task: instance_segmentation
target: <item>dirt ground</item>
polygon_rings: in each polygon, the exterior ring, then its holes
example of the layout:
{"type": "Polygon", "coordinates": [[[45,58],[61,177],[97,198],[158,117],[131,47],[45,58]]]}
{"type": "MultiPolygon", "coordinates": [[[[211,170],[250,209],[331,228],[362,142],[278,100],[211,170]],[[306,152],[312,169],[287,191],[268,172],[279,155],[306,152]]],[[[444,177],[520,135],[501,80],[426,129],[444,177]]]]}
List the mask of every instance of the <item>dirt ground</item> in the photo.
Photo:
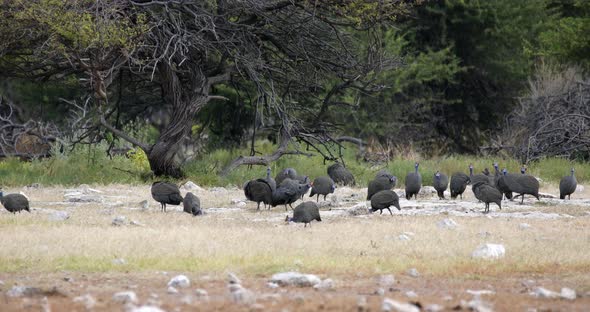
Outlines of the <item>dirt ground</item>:
{"type": "MultiPolygon", "coordinates": [[[[380,311],[384,297],[415,304],[425,310],[434,303],[445,311],[469,309],[469,302],[478,298],[493,311],[590,311],[590,247],[590,203],[588,191],[578,192],[569,203],[546,197],[540,202],[527,198],[524,205],[506,201],[501,211],[492,205],[492,214],[482,215],[483,204],[477,203],[468,189],[463,200],[441,201],[428,191],[416,201],[401,200],[402,211],[394,210],[394,215],[350,215],[349,210],[363,202],[367,189],[341,188],[322,203],[322,221],[305,230],[302,225],[284,226],[285,211],[281,206],[269,211],[256,212],[254,203],[242,204],[243,192],[236,188],[195,189],[207,214],[203,217],[193,217],[183,213],[179,207],[170,207],[167,215],[159,211],[159,205],[149,197],[149,186],[113,186],[77,187],[82,194],[101,197],[99,202],[69,202],[66,193],[73,191],[57,187],[16,189],[5,192],[24,192],[32,200],[32,214],[0,213],[0,262],[7,268],[0,272],[1,290],[0,311],[88,311],[83,303],[74,301],[76,297],[89,294],[97,301],[91,311],[125,311],[131,307],[112,301],[113,293],[129,290],[138,294],[138,305],[153,305],[171,311],[380,311]],[[202,248],[186,244],[180,237],[199,233],[229,232],[217,244],[206,247],[221,258],[235,259],[231,252],[224,254],[220,248],[228,244],[254,250],[253,259],[268,249],[283,251],[286,261],[304,258],[305,268],[323,279],[331,278],[336,286],[330,290],[290,287],[271,288],[267,284],[271,275],[266,268],[259,274],[255,268],[238,273],[243,285],[255,295],[256,304],[232,303],[227,285],[225,264],[205,263],[213,268],[210,273],[195,269],[164,271],[167,263],[157,263],[150,267],[129,266],[113,272],[109,267],[71,269],[72,264],[59,265],[73,255],[85,254],[90,258],[97,257],[92,250],[84,251],[76,249],[85,244],[95,244],[97,252],[111,252],[133,258],[124,252],[129,245],[117,245],[116,240],[128,241],[140,253],[149,248],[173,250],[180,256],[201,256],[202,248]],[[509,252],[499,269],[490,262],[477,270],[478,263],[461,259],[489,235],[507,245],[509,252]],[[404,251],[405,242],[372,240],[368,260],[358,260],[358,253],[365,254],[369,231],[377,237],[396,236],[406,230],[416,232],[412,242],[417,248],[404,251]],[[558,292],[564,287],[576,290],[577,300],[538,298],[530,294],[537,286],[558,292]],[[353,269],[352,264],[338,263],[339,251],[342,262],[377,264],[399,253],[401,263],[391,261],[391,271],[381,273],[365,268],[353,269]],[[166,239],[155,245],[142,245],[146,238],[169,231],[171,223],[183,229],[171,234],[179,247],[174,249],[166,239]],[[326,250],[327,244],[334,244],[329,231],[347,231],[352,233],[345,251],[335,248],[326,250]],[[192,283],[175,294],[168,293],[167,282],[177,274],[185,274],[192,283]],[[88,231],[88,236],[76,241],[21,236],[35,232],[44,235],[67,236],[73,231],[88,231]],[[290,248],[282,249],[283,239],[297,246],[300,239],[307,240],[315,236],[320,242],[290,255],[290,248]],[[451,217],[463,227],[455,232],[439,230],[434,224],[438,219],[451,217]],[[109,221],[121,214],[142,224],[138,227],[113,227],[109,221]],[[14,284],[34,287],[33,294],[17,297],[7,295],[14,284]],[[62,222],[45,221],[58,210],[69,212],[70,218],[62,222]],[[393,285],[380,285],[380,276],[391,273],[396,277],[393,285]],[[235,243],[233,230],[249,233],[247,241],[235,243]],[[419,266],[420,276],[412,278],[403,267],[419,266]],[[456,254],[438,250],[446,244],[456,247],[456,254]],[[525,221],[534,228],[528,232],[517,229],[525,221]],[[257,236],[269,240],[276,236],[277,243],[261,244],[257,236]],[[197,296],[196,289],[205,289],[209,295],[206,299],[197,296]],[[556,248],[558,254],[538,255],[550,248],[556,248]],[[443,263],[428,273],[423,269],[438,262],[443,263]],[[477,296],[469,292],[482,290],[493,292],[477,296]],[[569,245],[568,241],[577,239],[577,243],[569,245]]],[[[541,191],[556,194],[555,186],[547,185],[541,191]]],[[[170,263],[171,268],[182,267],[182,263],[170,263]]]]}

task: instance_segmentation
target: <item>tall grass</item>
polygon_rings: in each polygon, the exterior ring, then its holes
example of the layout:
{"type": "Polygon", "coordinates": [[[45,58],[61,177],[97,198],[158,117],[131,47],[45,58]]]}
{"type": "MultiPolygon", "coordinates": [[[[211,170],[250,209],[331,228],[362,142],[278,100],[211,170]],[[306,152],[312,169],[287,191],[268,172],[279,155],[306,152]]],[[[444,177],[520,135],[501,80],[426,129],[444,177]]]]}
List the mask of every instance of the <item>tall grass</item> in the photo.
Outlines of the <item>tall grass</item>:
{"type": "MultiPolygon", "coordinates": [[[[14,158],[6,159],[0,162],[1,184],[7,186],[18,186],[39,183],[47,185],[108,184],[115,183],[142,184],[151,182],[149,164],[145,155],[140,149],[125,156],[116,156],[111,159],[106,154],[106,144],[90,147],[79,147],[71,151],[62,152],[56,151],[52,158],[24,162],[14,158]]],[[[230,150],[221,149],[204,154],[182,166],[187,178],[203,186],[241,186],[247,180],[265,175],[267,169],[262,166],[241,166],[223,178],[217,174],[236,157],[249,154],[248,149],[230,150]]],[[[497,161],[501,168],[507,168],[509,172],[519,172],[521,166],[517,160],[488,157],[479,157],[468,155],[452,155],[429,159],[418,159],[424,185],[431,185],[434,173],[438,170],[449,175],[455,172],[468,172],[468,167],[471,162],[475,168],[475,173],[479,173],[486,167],[493,172],[493,162],[497,161]]],[[[398,185],[403,185],[406,174],[414,170],[415,159],[410,159],[399,157],[380,165],[372,165],[356,159],[356,147],[352,146],[344,151],[345,164],[354,175],[358,186],[366,186],[378,170],[385,168],[398,177],[398,185]]],[[[582,183],[590,179],[590,163],[574,162],[557,158],[548,158],[529,164],[528,172],[550,183],[558,183],[561,177],[569,173],[571,166],[575,167],[577,180],[582,183]]],[[[332,163],[325,163],[320,155],[310,157],[286,155],[270,165],[273,176],[285,167],[293,167],[301,174],[307,175],[312,179],[327,174],[326,169],[332,163]]],[[[275,148],[269,141],[259,141],[256,149],[263,154],[271,154],[275,148]]]]}

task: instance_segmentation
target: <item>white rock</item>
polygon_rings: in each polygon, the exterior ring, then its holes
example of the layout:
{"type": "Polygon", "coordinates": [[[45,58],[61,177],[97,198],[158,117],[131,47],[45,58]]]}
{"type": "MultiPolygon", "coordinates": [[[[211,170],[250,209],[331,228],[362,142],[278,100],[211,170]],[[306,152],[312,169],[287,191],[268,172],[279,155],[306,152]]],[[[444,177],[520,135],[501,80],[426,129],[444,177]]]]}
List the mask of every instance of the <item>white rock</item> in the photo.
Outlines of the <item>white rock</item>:
{"type": "Polygon", "coordinates": [[[578,184],[575,191],[578,192],[583,192],[584,190],[584,186],[580,184],[578,184]]]}
{"type": "Polygon", "coordinates": [[[182,189],[186,191],[195,191],[199,192],[204,190],[199,186],[193,182],[191,181],[187,181],[186,183],[181,186],[181,190],[182,189]]]}
{"type": "Polygon", "coordinates": [[[368,304],[367,299],[365,296],[359,296],[357,300],[357,311],[365,311],[367,307],[368,304]]]}
{"type": "Polygon", "coordinates": [[[266,285],[268,288],[275,289],[280,287],[277,283],[269,282],[266,285]]]}
{"type": "Polygon", "coordinates": [[[149,208],[149,204],[148,200],[144,200],[139,203],[139,207],[143,210],[147,210],[149,208]]]}
{"type": "Polygon", "coordinates": [[[241,284],[241,280],[233,273],[232,272],[228,272],[227,277],[229,285],[230,284],[241,284]]]}
{"type": "Polygon", "coordinates": [[[57,222],[64,221],[70,218],[70,216],[68,212],[64,211],[56,211],[49,214],[48,219],[51,221],[55,221],[57,222]]]}
{"type": "Polygon", "coordinates": [[[104,201],[103,197],[99,195],[87,194],[83,192],[79,191],[71,191],[70,189],[69,193],[67,190],[64,196],[65,201],[70,202],[81,202],[83,203],[96,202],[100,203],[104,201]]]}
{"type": "Polygon", "coordinates": [[[229,284],[230,297],[233,302],[239,304],[251,304],[255,303],[256,299],[253,293],[249,290],[244,288],[239,284],[229,284]]]}
{"type": "Polygon", "coordinates": [[[379,288],[375,290],[374,294],[380,296],[384,296],[385,292],[385,289],[381,288],[379,288]]]}
{"type": "Polygon", "coordinates": [[[242,201],[243,202],[239,202],[235,205],[239,208],[241,208],[246,206],[247,205],[246,203],[242,201]]]}
{"type": "Polygon", "coordinates": [[[352,216],[365,215],[370,214],[369,209],[366,203],[367,202],[361,202],[347,209],[347,213],[352,216]]]}
{"type": "Polygon", "coordinates": [[[11,289],[7,291],[7,295],[10,297],[21,297],[28,294],[32,289],[31,287],[26,286],[22,286],[14,285],[11,289]]]}
{"type": "Polygon", "coordinates": [[[527,223],[520,223],[519,225],[519,229],[522,230],[530,229],[532,227],[527,223]]]}
{"type": "Polygon", "coordinates": [[[235,198],[231,200],[231,204],[235,204],[234,205],[239,203],[247,201],[244,199],[239,198],[235,198]]]}
{"type": "Polygon", "coordinates": [[[495,293],[494,291],[490,290],[473,290],[468,289],[466,292],[474,296],[490,295],[494,295],[495,293]]]}
{"type": "Polygon", "coordinates": [[[431,305],[427,305],[424,309],[425,312],[439,312],[444,310],[444,307],[440,305],[436,304],[429,304],[431,305]]]}
{"type": "Polygon", "coordinates": [[[562,288],[561,290],[560,297],[564,299],[571,300],[575,300],[577,297],[576,291],[572,289],[568,288],[562,288]]]}
{"type": "Polygon", "coordinates": [[[190,286],[190,281],[188,277],[184,275],[178,275],[174,277],[168,282],[167,286],[170,287],[170,286],[180,288],[185,288],[190,286]]]}
{"type": "Polygon", "coordinates": [[[398,240],[403,241],[410,241],[411,239],[408,235],[402,234],[398,236],[398,240]]]}
{"type": "Polygon", "coordinates": [[[141,227],[145,226],[145,225],[135,220],[131,220],[129,224],[134,226],[138,226],[141,227]]]}
{"type": "Polygon", "coordinates": [[[175,287],[171,286],[170,285],[167,289],[167,293],[170,294],[177,294],[179,292],[175,287]]]}
{"type": "Polygon", "coordinates": [[[116,216],[112,221],[112,225],[115,226],[121,226],[127,224],[127,221],[125,216],[116,216]]]}
{"type": "Polygon", "coordinates": [[[389,287],[395,284],[395,279],[394,275],[389,274],[387,275],[383,275],[379,277],[378,284],[383,287],[389,287]]]}
{"type": "Polygon", "coordinates": [[[381,310],[385,312],[395,311],[396,312],[420,312],[420,309],[416,306],[408,303],[404,303],[400,302],[387,298],[386,297],[383,301],[381,310]]]}
{"type": "Polygon", "coordinates": [[[428,196],[433,194],[437,194],[437,193],[436,189],[432,186],[422,186],[418,194],[420,196],[428,196]]]}
{"type": "Polygon", "coordinates": [[[473,258],[492,259],[497,259],[505,256],[505,248],[503,245],[499,244],[482,244],[484,245],[480,245],[477,249],[473,251],[472,256],[473,258]]]}
{"type": "Polygon", "coordinates": [[[418,297],[417,293],[413,291],[409,290],[411,291],[406,291],[405,294],[408,298],[414,298],[418,297]]]}
{"type": "Polygon", "coordinates": [[[195,295],[198,297],[208,297],[208,292],[206,290],[202,289],[196,289],[195,291],[195,295]]]}
{"type": "Polygon", "coordinates": [[[325,291],[330,290],[334,290],[335,286],[335,284],[333,280],[329,278],[328,279],[322,280],[320,283],[313,286],[314,289],[319,290],[325,291]]]}
{"type": "Polygon", "coordinates": [[[96,304],[96,299],[92,296],[90,294],[86,294],[82,296],[78,296],[72,299],[74,303],[79,303],[83,304],[86,309],[89,310],[93,309],[93,308],[96,304]]]}
{"type": "Polygon", "coordinates": [[[445,218],[437,223],[437,226],[442,229],[453,229],[457,227],[458,225],[455,221],[449,218],[445,218]]]}
{"type": "Polygon", "coordinates": [[[138,301],[136,293],[132,291],[122,291],[124,292],[119,292],[114,294],[112,298],[114,302],[124,303],[122,304],[128,303],[137,304],[138,301]]]}
{"type": "Polygon", "coordinates": [[[551,299],[558,298],[560,297],[560,293],[555,292],[544,288],[542,287],[536,287],[531,294],[532,295],[538,298],[547,298],[551,299]]]}
{"type": "Polygon", "coordinates": [[[402,235],[405,235],[411,237],[415,236],[415,233],[407,231],[405,232],[403,232],[402,235]]]}
{"type": "Polygon", "coordinates": [[[420,275],[416,268],[410,268],[407,272],[408,275],[412,277],[415,277],[416,278],[420,276],[420,275]]]}
{"type": "Polygon", "coordinates": [[[132,312],[165,312],[165,311],[155,306],[148,305],[144,305],[146,306],[134,307],[129,311],[132,312]]]}
{"type": "Polygon", "coordinates": [[[301,287],[310,287],[320,283],[321,279],[315,275],[311,274],[304,274],[297,272],[284,272],[278,273],[272,276],[270,281],[278,284],[282,286],[289,286],[291,285],[301,287]]]}
{"type": "Polygon", "coordinates": [[[126,260],[122,258],[119,258],[112,260],[112,263],[116,265],[124,265],[126,264],[126,260]]]}
{"type": "Polygon", "coordinates": [[[467,303],[467,307],[472,311],[477,312],[493,312],[493,310],[490,304],[486,302],[480,300],[478,296],[476,298],[472,300],[467,303]]]}

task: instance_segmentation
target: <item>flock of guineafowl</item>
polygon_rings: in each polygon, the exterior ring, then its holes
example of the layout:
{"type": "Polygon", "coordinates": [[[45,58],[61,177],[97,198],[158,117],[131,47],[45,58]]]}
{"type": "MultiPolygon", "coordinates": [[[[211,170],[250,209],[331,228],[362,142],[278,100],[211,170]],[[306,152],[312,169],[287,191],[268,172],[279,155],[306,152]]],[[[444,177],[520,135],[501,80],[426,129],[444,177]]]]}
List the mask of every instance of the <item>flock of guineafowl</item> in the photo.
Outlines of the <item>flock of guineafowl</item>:
{"type": "MultiPolygon", "coordinates": [[[[327,195],[335,192],[337,185],[355,185],[354,175],[338,162],[327,168],[328,176],[317,177],[312,183],[308,176],[298,175],[295,169],[287,168],[278,173],[274,179],[271,176],[271,169],[267,168],[266,177],[250,180],[243,187],[246,198],[257,203],[257,210],[260,210],[260,202],[269,209],[278,205],[291,206],[294,216],[285,220],[309,224],[314,220],[321,221],[317,202],[322,194],[325,201],[327,195]],[[316,202],[305,201],[293,209],[291,204],[304,197],[311,188],[310,197],[316,196],[316,202]]],[[[490,203],[494,203],[501,209],[502,198],[512,200],[520,196],[523,204],[524,195],[531,195],[539,200],[539,183],[536,178],[526,173],[526,168],[522,167],[520,175],[508,173],[506,169],[500,170],[498,164],[494,163],[495,174],[491,175],[487,168],[480,174],[473,174],[474,167],[469,165],[469,175],[461,172],[454,173],[450,180],[450,193],[452,199],[461,198],[468,184],[472,184],[472,190],[476,198],[485,204],[484,214],[488,212],[490,203]]],[[[366,200],[370,200],[371,212],[387,210],[393,215],[390,209],[391,205],[400,210],[399,197],[392,189],[396,186],[397,178],[386,170],[380,170],[368,185],[366,200]]],[[[161,210],[165,212],[167,204],[174,205],[183,204],[184,211],[196,216],[203,214],[198,197],[189,191],[183,198],[178,187],[171,183],[159,181],[153,183],[151,189],[152,197],[161,204],[161,210]]],[[[12,194],[4,195],[0,190],[0,202],[10,212],[15,213],[24,210],[29,211],[29,200],[21,194],[12,194]]],[[[415,170],[407,174],[405,180],[405,196],[407,200],[417,196],[422,186],[422,178],[419,172],[419,163],[414,163],[415,170]]],[[[559,186],[561,199],[569,198],[576,191],[577,183],[572,167],[571,174],[562,178],[559,186]]],[[[444,193],[449,185],[448,176],[438,171],[434,174],[433,185],[440,199],[444,199],[444,193]]]]}

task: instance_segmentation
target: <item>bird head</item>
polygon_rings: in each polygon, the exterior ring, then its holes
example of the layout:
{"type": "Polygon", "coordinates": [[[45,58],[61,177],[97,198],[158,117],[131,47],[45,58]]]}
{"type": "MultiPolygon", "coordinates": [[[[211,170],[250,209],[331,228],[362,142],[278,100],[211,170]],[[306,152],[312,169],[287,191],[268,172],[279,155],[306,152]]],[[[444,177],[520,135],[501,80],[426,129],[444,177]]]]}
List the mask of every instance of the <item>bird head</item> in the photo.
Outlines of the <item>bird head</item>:
{"type": "Polygon", "coordinates": [[[391,176],[389,179],[391,183],[395,182],[397,180],[396,176],[391,176]]]}
{"type": "Polygon", "coordinates": [[[331,187],[332,192],[335,191],[336,187],[336,184],[332,184],[331,187]]]}
{"type": "Polygon", "coordinates": [[[507,170],[505,167],[502,171],[503,175],[507,175],[507,170]]]}
{"type": "Polygon", "coordinates": [[[527,165],[523,165],[521,168],[521,174],[525,174],[527,169],[526,166],[527,165]]]}
{"type": "Polygon", "coordinates": [[[435,176],[437,179],[440,178],[440,173],[438,170],[435,174],[435,176]]]}
{"type": "Polygon", "coordinates": [[[494,161],[493,166],[497,171],[499,167],[499,166],[497,162],[495,162],[494,161]]]}
{"type": "MultiPolygon", "coordinates": [[[[571,170],[571,174],[574,175],[575,170],[574,169],[572,166],[571,170]]],[[[0,195],[1,197],[1,193],[0,191],[0,195]]]]}
{"type": "Polygon", "coordinates": [[[470,175],[473,175],[473,165],[471,164],[469,164],[469,167],[470,175]]]}

